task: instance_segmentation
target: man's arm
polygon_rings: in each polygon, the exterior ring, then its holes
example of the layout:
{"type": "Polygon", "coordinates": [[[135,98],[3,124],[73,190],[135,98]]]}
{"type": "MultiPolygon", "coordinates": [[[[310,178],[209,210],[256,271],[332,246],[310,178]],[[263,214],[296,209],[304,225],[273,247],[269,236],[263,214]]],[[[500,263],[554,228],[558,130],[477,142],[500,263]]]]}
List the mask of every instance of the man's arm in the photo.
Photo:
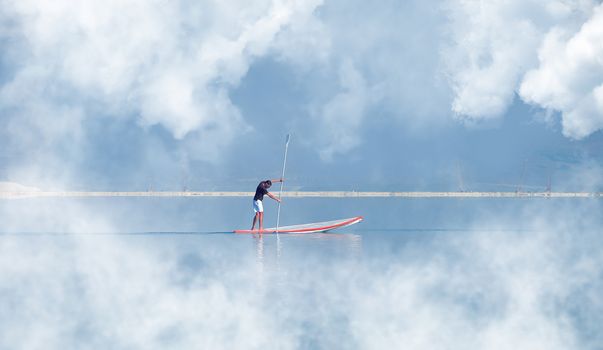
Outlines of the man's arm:
{"type": "Polygon", "coordinates": [[[282,200],[273,195],[269,192],[267,192],[266,195],[280,203],[281,201],[282,200]]]}
{"type": "Polygon", "coordinates": [[[269,180],[273,183],[280,182],[284,182],[284,179],[280,178],[281,179],[277,179],[269,180]]]}

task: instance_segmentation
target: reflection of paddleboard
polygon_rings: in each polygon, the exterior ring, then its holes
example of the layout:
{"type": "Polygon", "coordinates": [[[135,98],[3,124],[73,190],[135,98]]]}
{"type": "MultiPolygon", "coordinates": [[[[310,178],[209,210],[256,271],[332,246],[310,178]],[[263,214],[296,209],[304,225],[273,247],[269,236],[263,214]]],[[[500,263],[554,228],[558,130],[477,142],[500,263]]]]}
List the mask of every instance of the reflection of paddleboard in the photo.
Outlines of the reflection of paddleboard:
{"type": "MultiPolygon", "coordinates": [[[[305,224],[279,227],[278,233],[313,233],[324,232],[343,227],[349,226],[357,223],[363,220],[363,216],[356,216],[358,217],[315,223],[305,224]]],[[[262,230],[235,230],[234,233],[259,233],[268,234],[277,233],[276,228],[269,228],[262,230]]]]}

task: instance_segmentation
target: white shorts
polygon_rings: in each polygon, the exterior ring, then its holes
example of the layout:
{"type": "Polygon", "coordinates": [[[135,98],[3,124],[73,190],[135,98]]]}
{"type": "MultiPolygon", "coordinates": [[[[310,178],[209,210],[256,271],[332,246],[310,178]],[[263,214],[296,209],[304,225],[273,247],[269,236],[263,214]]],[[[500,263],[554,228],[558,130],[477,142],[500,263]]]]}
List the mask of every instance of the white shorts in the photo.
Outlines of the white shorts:
{"type": "Polygon", "coordinates": [[[258,212],[262,213],[263,211],[263,204],[261,200],[254,200],[253,202],[253,206],[254,212],[258,213],[258,212]]]}

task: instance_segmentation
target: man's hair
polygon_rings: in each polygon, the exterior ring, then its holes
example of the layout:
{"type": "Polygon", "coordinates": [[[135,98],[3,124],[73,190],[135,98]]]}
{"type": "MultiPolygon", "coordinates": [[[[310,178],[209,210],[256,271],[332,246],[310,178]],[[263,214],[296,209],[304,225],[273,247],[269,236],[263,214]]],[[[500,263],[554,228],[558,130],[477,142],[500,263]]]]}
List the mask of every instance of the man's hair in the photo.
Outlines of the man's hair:
{"type": "Polygon", "coordinates": [[[265,183],[269,186],[273,185],[272,184],[272,181],[270,180],[266,180],[265,183]]]}

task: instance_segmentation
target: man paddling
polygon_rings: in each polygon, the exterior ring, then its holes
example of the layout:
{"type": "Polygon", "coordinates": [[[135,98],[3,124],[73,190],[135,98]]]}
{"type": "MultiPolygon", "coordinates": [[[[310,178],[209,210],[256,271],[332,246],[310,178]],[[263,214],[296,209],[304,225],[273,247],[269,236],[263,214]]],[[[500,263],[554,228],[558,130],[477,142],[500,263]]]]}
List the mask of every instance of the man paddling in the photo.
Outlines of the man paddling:
{"type": "Polygon", "coordinates": [[[283,182],[283,179],[277,179],[273,180],[267,180],[260,182],[256,189],[255,195],[253,199],[253,208],[255,213],[251,230],[253,231],[259,218],[259,231],[263,230],[263,200],[264,194],[280,203],[281,199],[278,198],[271,194],[268,190],[272,185],[273,182],[283,182]]]}

